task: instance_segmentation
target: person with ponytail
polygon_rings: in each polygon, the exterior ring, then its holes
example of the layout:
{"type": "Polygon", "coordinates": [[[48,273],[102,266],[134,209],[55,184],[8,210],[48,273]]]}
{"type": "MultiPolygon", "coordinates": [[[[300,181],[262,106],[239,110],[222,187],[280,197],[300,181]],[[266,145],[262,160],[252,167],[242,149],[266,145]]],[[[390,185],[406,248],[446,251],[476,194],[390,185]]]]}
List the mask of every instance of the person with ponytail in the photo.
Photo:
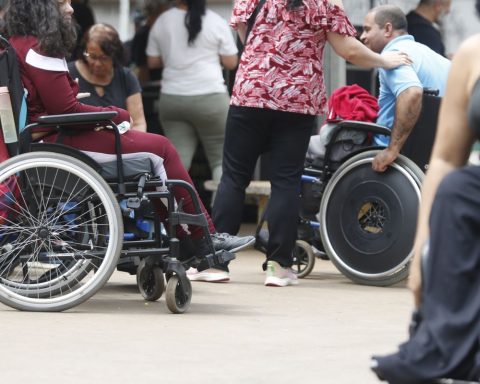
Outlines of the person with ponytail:
{"type": "Polygon", "coordinates": [[[408,56],[398,52],[380,55],[367,48],[355,38],[357,32],[346,16],[341,0],[266,0],[261,6],[259,0],[236,0],[233,9],[231,25],[238,30],[240,38],[244,40],[247,33],[247,25],[251,26],[236,75],[227,122],[223,161],[223,173],[213,208],[214,223],[224,231],[233,234],[238,232],[242,217],[242,210],[246,188],[249,184],[258,158],[262,153],[270,152],[270,180],[272,188],[267,217],[269,236],[267,260],[262,266],[267,273],[265,281],[266,286],[282,286],[297,284],[296,275],[290,270],[294,260],[292,254],[297,234],[301,174],[310,137],[313,132],[316,115],[326,114],[327,100],[324,82],[323,56],[326,43],[330,43],[337,54],[354,64],[365,67],[380,67],[391,68],[410,63],[408,56]]]}
{"type": "Polygon", "coordinates": [[[159,117],[164,133],[175,145],[186,169],[190,168],[193,156],[200,140],[204,149],[212,174],[212,179],[219,180],[221,175],[224,134],[229,102],[229,97],[221,69],[232,70],[238,65],[237,49],[232,31],[225,20],[221,16],[206,8],[205,0],[177,0],[175,7],[161,14],[152,27],[147,44],[147,61],[150,69],[163,67],[159,105],[159,117]]]}

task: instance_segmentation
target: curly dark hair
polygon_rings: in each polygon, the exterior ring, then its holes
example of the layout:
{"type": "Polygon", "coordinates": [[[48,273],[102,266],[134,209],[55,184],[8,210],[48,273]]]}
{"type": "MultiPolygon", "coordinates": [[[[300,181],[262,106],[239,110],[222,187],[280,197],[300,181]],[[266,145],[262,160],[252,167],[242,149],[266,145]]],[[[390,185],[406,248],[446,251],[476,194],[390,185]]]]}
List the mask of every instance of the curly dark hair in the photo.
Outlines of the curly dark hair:
{"type": "Polygon", "coordinates": [[[5,16],[6,27],[9,35],[34,36],[38,38],[40,48],[43,53],[49,56],[63,58],[69,55],[76,43],[76,31],[73,22],[66,20],[60,11],[58,0],[9,0],[5,16]]]}
{"type": "Polygon", "coordinates": [[[183,0],[187,7],[187,12],[185,18],[185,25],[187,29],[188,33],[188,44],[191,46],[200,32],[202,27],[202,16],[205,15],[206,9],[206,0],[183,0]]]}
{"type": "MultiPolygon", "coordinates": [[[[105,23],[97,23],[90,27],[86,32],[81,42],[81,52],[85,51],[87,44],[91,41],[96,43],[101,48],[105,55],[110,57],[115,65],[123,65],[124,53],[123,45],[118,34],[118,33],[114,27],[105,23]]],[[[82,55],[80,59],[86,63],[86,58],[82,55]]]]}

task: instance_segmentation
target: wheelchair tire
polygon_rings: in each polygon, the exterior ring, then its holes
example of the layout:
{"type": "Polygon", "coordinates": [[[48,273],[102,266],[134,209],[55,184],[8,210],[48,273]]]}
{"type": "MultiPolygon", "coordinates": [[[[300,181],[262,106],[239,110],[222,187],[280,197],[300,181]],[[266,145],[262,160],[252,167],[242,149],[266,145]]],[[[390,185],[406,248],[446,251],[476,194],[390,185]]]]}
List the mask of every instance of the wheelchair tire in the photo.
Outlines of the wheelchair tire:
{"type": "Polygon", "coordinates": [[[309,275],[313,269],[315,264],[315,258],[313,250],[311,246],[306,241],[300,240],[296,240],[295,246],[293,252],[293,260],[292,271],[296,274],[298,278],[303,278],[309,275]]]}
{"type": "Polygon", "coordinates": [[[15,178],[15,186],[5,193],[0,193],[0,207],[9,212],[9,218],[0,221],[0,302],[16,309],[30,311],[62,311],[76,306],[90,298],[105,284],[115,269],[122,249],[123,225],[121,213],[115,196],[101,176],[86,164],[70,156],[51,152],[31,152],[14,157],[0,164],[0,186],[15,178]]]}
{"type": "Polygon", "coordinates": [[[372,160],[379,151],[375,150],[357,154],[341,165],[328,182],[321,202],[319,216],[321,238],[327,254],[339,271],[356,283],[377,286],[389,286],[407,278],[409,262],[412,256],[418,206],[420,199],[420,185],[423,179],[423,172],[410,160],[400,155],[396,161],[383,173],[374,172],[371,167],[372,160]]]}
{"type": "Polygon", "coordinates": [[[185,284],[183,284],[181,279],[176,275],[172,275],[168,280],[167,284],[165,297],[167,306],[170,311],[175,314],[179,314],[183,313],[188,310],[191,301],[192,295],[192,286],[190,280],[185,279],[185,284]]]}
{"type": "Polygon", "coordinates": [[[145,259],[142,259],[137,269],[136,280],[137,278],[137,285],[141,294],[145,300],[150,301],[157,301],[162,295],[165,289],[165,283],[163,271],[159,266],[154,265],[147,268],[145,259]]]}

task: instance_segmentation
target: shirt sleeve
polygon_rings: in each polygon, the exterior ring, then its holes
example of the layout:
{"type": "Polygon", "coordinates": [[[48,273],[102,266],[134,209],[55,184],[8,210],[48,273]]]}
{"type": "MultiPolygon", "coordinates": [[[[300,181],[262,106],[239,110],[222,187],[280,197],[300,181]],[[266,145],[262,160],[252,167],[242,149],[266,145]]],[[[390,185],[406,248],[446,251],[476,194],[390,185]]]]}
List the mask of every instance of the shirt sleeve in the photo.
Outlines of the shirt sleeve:
{"type": "Polygon", "coordinates": [[[237,28],[239,23],[246,23],[252,14],[259,1],[260,0],[235,0],[232,12],[232,15],[230,19],[230,26],[235,29],[237,28]]]}
{"type": "Polygon", "coordinates": [[[219,38],[219,55],[234,55],[238,53],[238,49],[233,36],[232,31],[226,21],[220,17],[219,26],[219,30],[218,34],[219,38]]]}
{"type": "Polygon", "coordinates": [[[125,77],[126,85],[126,89],[127,97],[137,93],[141,93],[142,91],[140,84],[137,78],[132,72],[129,68],[125,67],[123,69],[125,77]]]}
{"type": "Polygon", "coordinates": [[[44,107],[46,113],[50,115],[71,113],[115,111],[119,114],[112,120],[116,123],[120,123],[124,121],[130,121],[130,116],[127,111],[113,106],[107,107],[98,107],[86,105],[79,102],[76,98],[78,91],[78,85],[69,75],[67,71],[54,71],[46,70],[31,66],[27,64],[28,75],[36,89],[44,107]]]}
{"type": "Polygon", "coordinates": [[[383,78],[386,85],[393,94],[397,97],[405,90],[411,87],[418,87],[423,88],[422,84],[419,79],[412,65],[404,65],[391,70],[384,70],[383,73],[384,74],[383,78]]]}
{"type": "Polygon", "coordinates": [[[317,19],[313,24],[319,23],[322,27],[324,29],[329,32],[333,32],[344,35],[353,36],[357,36],[357,31],[348,18],[344,10],[337,5],[332,4],[326,0],[323,5],[324,6],[319,7],[320,12],[315,12],[315,19],[317,19]]]}
{"type": "Polygon", "coordinates": [[[155,22],[152,27],[149,34],[146,49],[146,55],[154,57],[162,57],[161,50],[159,39],[162,34],[161,27],[161,16],[155,22]]]}

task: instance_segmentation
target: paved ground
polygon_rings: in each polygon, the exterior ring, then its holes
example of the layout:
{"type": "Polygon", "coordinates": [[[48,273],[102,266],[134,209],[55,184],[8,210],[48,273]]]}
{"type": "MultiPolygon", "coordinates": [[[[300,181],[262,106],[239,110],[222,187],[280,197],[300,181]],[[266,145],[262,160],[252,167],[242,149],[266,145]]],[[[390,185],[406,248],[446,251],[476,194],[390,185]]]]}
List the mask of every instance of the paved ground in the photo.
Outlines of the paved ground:
{"type": "Polygon", "coordinates": [[[314,271],[296,287],[268,288],[263,286],[264,275],[260,268],[264,255],[252,250],[239,253],[232,267],[232,281],[227,284],[194,283],[192,303],[189,312],[182,315],[169,314],[163,297],[156,303],[145,303],[137,292],[134,277],[117,272],[103,290],[81,306],[63,313],[24,313],[0,305],[0,383],[168,383],[304,383],[330,383],[361,384],[377,382],[368,369],[369,356],[373,353],[391,352],[405,337],[411,302],[409,293],[403,284],[388,288],[365,287],[353,284],[336,271],[330,262],[318,259],[314,271]]]}

